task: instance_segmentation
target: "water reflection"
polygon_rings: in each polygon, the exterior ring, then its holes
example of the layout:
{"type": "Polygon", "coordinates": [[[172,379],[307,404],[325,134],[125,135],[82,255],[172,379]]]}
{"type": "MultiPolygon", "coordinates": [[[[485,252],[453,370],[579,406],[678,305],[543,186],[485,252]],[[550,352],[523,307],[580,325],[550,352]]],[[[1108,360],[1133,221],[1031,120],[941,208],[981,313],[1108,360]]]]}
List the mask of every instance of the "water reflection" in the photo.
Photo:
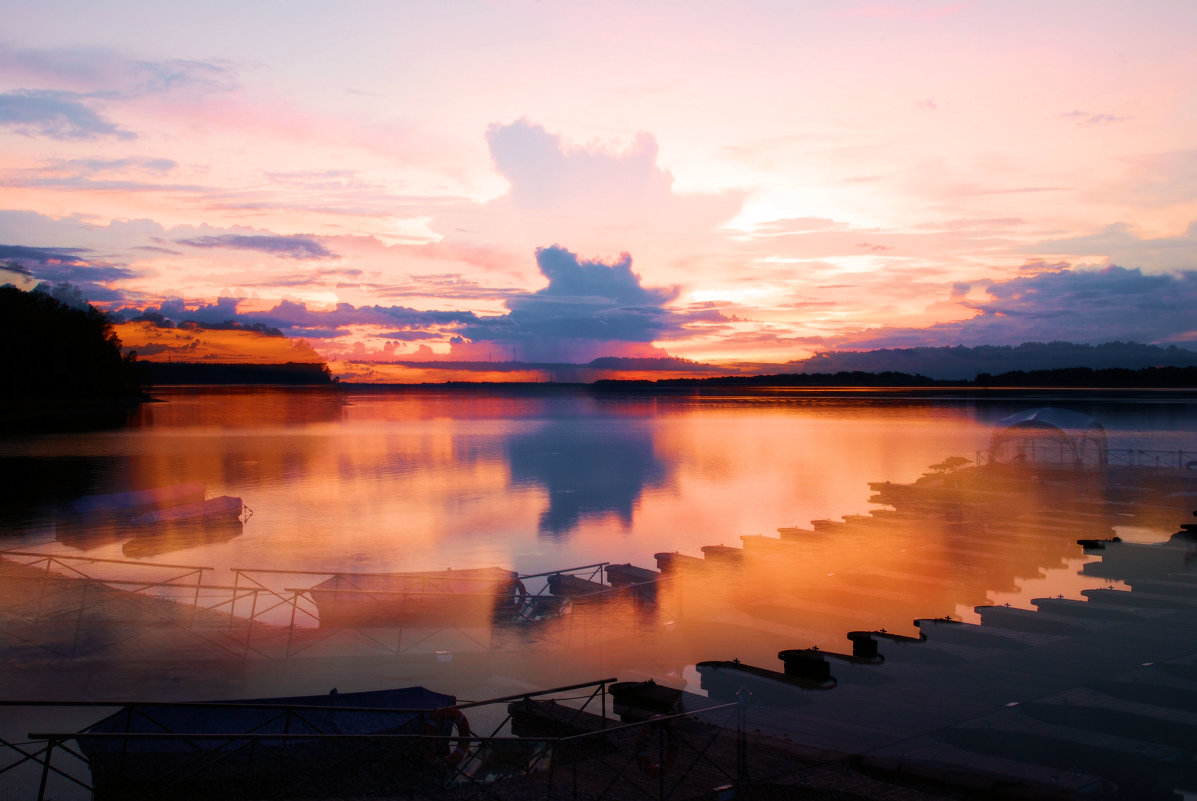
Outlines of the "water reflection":
{"type": "Polygon", "coordinates": [[[554,536],[568,535],[585,517],[614,514],[626,529],[631,527],[634,508],[644,489],[662,487],[668,476],[668,468],[655,452],[651,430],[644,421],[600,420],[553,421],[533,431],[511,437],[506,444],[512,482],[517,485],[532,483],[543,487],[548,494],[548,506],[539,517],[538,532],[554,536]]]}
{"type": "MultiPolygon", "coordinates": [[[[432,633],[403,659],[422,663],[402,675],[440,687],[500,675],[547,686],[607,675],[646,675],[698,686],[693,664],[733,658],[779,671],[778,651],[811,647],[843,652],[848,631],[880,630],[911,635],[915,618],[972,615],[973,606],[1007,600],[1026,607],[1032,592],[1075,597],[1103,579],[1077,573],[1086,561],[1074,541],[1140,532],[1143,539],[1165,538],[1187,514],[1193,476],[1179,473],[1172,484],[1156,471],[1140,484],[1110,483],[1093,474],[1020,480],[976,472],[975,457],[1015,401],[916,402],[873,395],[855,405],[851,398],[596,398],[579,391],[455,392],[442,389],[406,392],[178,391],[146,411],[139,425],[124,431],[65,437],[34,436],[0,442],[0,458],[21,467],[37,485],[61,481],[56,503],[82,495],[200,481],[209,494],[240,495],[256,514],[242,529],[138,533],[124,527],[94,527],[80,540],[55,530],[31,545],[105,559],[170,555],[170,561],[210,566],[342,572],[406,572],[499,566],[524,575],[604,561],[671,573],[653,592],[613,597],[602,603],[572,603],[570,613],[468,639],[432,633]],[[436,662],[436,650],[454,654],[452,663],[436,662]],[[76,466],[77,473],[56,475],[60,465],[76,466]]],[[[1113,447],[1149,447],[1162,443],[1197,451],[1179,403],[1148,404],[1140,419],[1129,402],[1103,416],[1113,447]]],[[[358,674],[359,664],[344,669],[374,683],[396,680],[392,674],[358,674]]],[[[291,576],[276,589],[308,587],[317,582],[291,576]]],[[[122,682],[116,670],[96,680],[122,682]]],[[[227,571],[211,579],[231,583],[227,571]]]]}

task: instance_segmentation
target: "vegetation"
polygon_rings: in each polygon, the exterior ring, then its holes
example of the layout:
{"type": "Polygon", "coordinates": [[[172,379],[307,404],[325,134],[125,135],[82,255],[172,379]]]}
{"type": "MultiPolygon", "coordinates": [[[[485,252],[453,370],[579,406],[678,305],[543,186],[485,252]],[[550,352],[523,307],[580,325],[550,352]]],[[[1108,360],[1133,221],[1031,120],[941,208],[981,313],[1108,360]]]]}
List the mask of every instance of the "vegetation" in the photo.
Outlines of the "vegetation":
{"type": "Polygon", "coordinates": [[[322,363],[290,362],[279,364],[164,362],[143,362],[137,364],[144,382],[151,385],[191,384],[206,385],[238,384],[301,385],[324,385],[336,383],[328,366],[322,363]]]}
{"type": "Polygon", "coordinates": [[[751,387],[883,387],[906,388],[941,387],[1012,388],[1035,387],[1185,388],[1197,390],[1197,367],[1150,367],[1142,369],[1095,369],[1081,367],[1058,369],[1008,372],[997,375],[982,373],[973,380],[938,380],[919,375],[890,371],[875,373],[859,371],[830,373],[794,373],[748,376],[729,376],[710,378],[671,378],[656,380],[603,380],[595,382],[595,388],[611,390],[657,388],[751,387]]]}
{"type": "Polygon", "coordinates": [[[37,399],[91,400],[140,398],[142,393],[134,355],[122,356],[120,343],[106,315],[86,303],[79,307],[62,302],[40,288],[28,293],[6,284],[0,288],[0,355],[6,380],[6,400],[37,399]]]}

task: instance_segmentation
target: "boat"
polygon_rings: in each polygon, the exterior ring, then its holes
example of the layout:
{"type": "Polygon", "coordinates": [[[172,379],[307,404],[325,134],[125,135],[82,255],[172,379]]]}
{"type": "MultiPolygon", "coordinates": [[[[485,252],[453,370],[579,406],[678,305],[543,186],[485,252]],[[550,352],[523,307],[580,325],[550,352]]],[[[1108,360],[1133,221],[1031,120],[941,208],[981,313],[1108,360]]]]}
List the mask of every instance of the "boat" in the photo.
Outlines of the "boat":
{"type": "Polygon", "coordinates": [[[528,595],[516,572],[498,567],[403,573],[338,573],[305,590],[316,604],[320,626],[324,628],[352,628],[378,626],[421,627],[462,627],[487,625],[496,620],[511,620],[519,618],[528,603],[528,595]]]}
{"type": "MultiPolygon", "coordinates": [[[[208,703],[131,703],[80,732],[76,739],[90,766],[95,801],[163,796],[175,799],[308,797],[314,794],[346,796],[406,792],[412,787],[444,780],[443,759],[434,742],[371,738],[362,735],[439,734],[435,721],[450,712],[463,721],[454,696],[416,687],[375,691],[261,699],[208,703]]],[[[458,734],[468,734],[468,724],[460,724],[458,734]]]]}
{"type": "Polygon", "coordinates": [[[736,659],[731,661],[717,660],[698,662],[695,667],[701,678],[701,687],[707,692],[709,697],[728,702],[740,700],[742,691],[747,691],[753,704],[786,708],[798,706],[809,702],[803,695],[805,691],[833,689],[836,685],[836,680],[826,668],[826,663],[822,662],[823,670],[816,673],[804,671],[800,673],[792,668],[790,663],[786,663],[786,673],[746,664],[736,659]]]}
{"type": "Polygon", "coordinates": [[[245,522],[252,513],[239,497],[224,495],[208,499],[150,510],[129,517],[127,522],[131,525],[143,526],[194,524],[213,524],[245,522]]]}
{"type": "Polygon", "coordinates": [[[188,482],[173,485],[118,493],[84,495],[63,506],[61,518],[78,521],[123,520],[138,515],[185,504],[203,503],[205,496],[204,484],[197,482],[188,482]]]}

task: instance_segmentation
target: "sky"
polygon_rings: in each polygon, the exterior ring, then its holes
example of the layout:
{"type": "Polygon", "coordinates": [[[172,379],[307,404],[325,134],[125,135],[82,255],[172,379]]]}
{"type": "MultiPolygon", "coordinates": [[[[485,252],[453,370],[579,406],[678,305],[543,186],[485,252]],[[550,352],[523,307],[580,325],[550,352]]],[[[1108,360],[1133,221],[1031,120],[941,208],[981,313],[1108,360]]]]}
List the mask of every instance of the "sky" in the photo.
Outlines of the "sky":
{"type": "Polygon", "coordinates": [[[339,364],[388,361],[585,362],[598,357],[670,358],[728,365],[780,364],[819,352],[892,347],[1129,340],[1197,347],[1197,3],[1159,0],[900,2],[324,2],[0,2],[0,284],[62,286],[114,314],[121,338],[144,358],[274,359],[315,355],[339,364]]]}

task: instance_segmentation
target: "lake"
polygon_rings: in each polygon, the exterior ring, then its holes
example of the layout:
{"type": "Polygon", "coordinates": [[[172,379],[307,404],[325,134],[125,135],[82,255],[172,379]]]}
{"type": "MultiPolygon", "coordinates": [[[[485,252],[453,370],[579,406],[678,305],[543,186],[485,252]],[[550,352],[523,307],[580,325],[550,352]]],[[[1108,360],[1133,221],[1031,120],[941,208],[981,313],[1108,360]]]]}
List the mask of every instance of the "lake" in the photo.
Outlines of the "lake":
{"type": "MultiPolygon", "coordinates": [[[[996,423],[1008,415],[1042,405],[1089,413],[1103,425],[1110,449],[1178,453],[1183,462],[1197,457],[1197,399],[1183,392],[774,390],[640,393],[548,386],[506,387],[432,386],[402,389],[345,387],[335,389],[163,388],[120,429],[0,438],[0,462],[8,476],[5,547],[96,560],[141,560],[209,567],[204,581],[225,585],[241,580],[229,569],[296,571],[258,576],[276,589],[311,586],[316,572],[404,572],[500,566],[527,575],[604,562],[656,567],[659,552],[704,558],[703,546],[749,546],[680,583],[652,608],[575,612],[518,633],[427,632],[418,645],[391,650],[406,667],[402,677],[471,696],[485,677],[531,682],[590,680],[601,671],[692,683],[694,661],[737,657],[774,667],[778,649],[810,646],[842,651],[852,628],[913,632],[912,618],[948,615],[972,620],[976,604],[1008,603],[1029,608],[1032,597],[1078,594],[1105,581],[1080,573],[1088,559],[1074,541],[1088,533],[1148,542],[1166,539],[1196,505],[1191,478],[1159,497],[1117,494],[1105,484],[1029,483],[995,501],[973,490],[950,501],[893,507],[869,483],[910,484],[953,455],[974,461],[987,449],[996,423]],[[146,532],[119,526],[60,526],[55,513],[75,497],[187,483],[200,482],[209,496],[238,495],[253,514],[238,531],[146,532]],[[788,549],[779,547],[781,527],[791,530],[788,549]]],[[[392,664],[357,676],[360,689],[398,680],[392,664]]],[[[138,575],[132,567],[95,561],[88,575],[138,575]]],[[[285,607],[262,619],[285,624],[285,607]]]]}

